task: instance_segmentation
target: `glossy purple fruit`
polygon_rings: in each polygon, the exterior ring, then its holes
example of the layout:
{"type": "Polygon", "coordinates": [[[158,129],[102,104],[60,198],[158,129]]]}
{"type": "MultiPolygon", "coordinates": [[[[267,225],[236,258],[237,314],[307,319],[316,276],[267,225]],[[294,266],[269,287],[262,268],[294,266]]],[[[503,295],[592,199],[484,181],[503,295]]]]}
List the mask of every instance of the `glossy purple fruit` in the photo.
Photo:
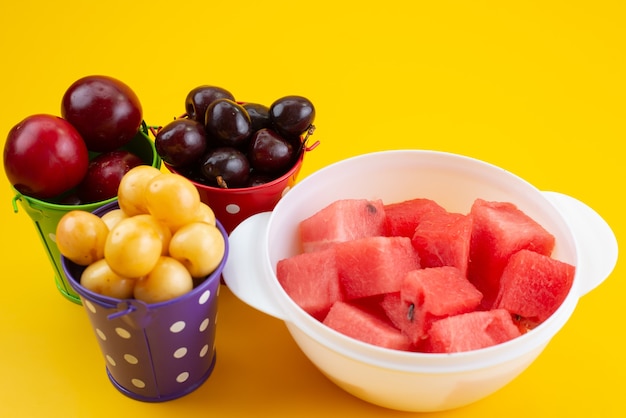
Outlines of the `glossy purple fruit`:
{"type": "Polygon", "coordinates": [[[204,154],[207,148],[207,142],[205,130],[203,124],[191,119],[181,118],[173,121],[161,128],[155,137],[155,148],[162,160],[173,167],[183,167],[197,162],[204,154]]]}
{"type": "Polygon", "coordinates": [[[251,167],[255,170],[261,173],[274,174],[278,174],[283,172],[290,168],[294,162],[294,148],[291,143],[272,129],[262,129],[254,133],[251,140],[248,155],[251,167]]]}
{"type": "Polygon", "coordinates": [[[136,94],[123,82],[108,76],[95,75],[82,78],[74,82],[66,91],[62,99],[61,114],[81,135],[90,151],[103,152],[115,150],[132,140],[142,123],[142,107],[136,94]]]}
{"type": "Polygon", "coordinates": [[[259,173],[258,173],[253,170],[252,170],[247,183],[245,187],[254,187],[263,185],[272,181],[276,179],[274,176],[271,176],[267,174],[259,173]]]}
{"type": "Polygon", "coordinates": [[[117,196],[119,185],[122,178],[130,169],[144,163],[137,155],[125,150],[115,150],[100,154],[91,160],[87,169],[87,173],[77,188],[77,195],[82,204],[101,201],[117,196]]]}
{"type": "Polygon", "coordinates": [[[252,126],[250,117],[243,106],[229,99],[218,99],[211,104],[207,109],[205,117],[205,128],[208,136],[227,146],[241,148],[246,146],[252,133],[252,126]]]}
{"type": "Polygon", "coordinates": [[[313,123],[315,118],[315,108],[310,100],[301,96],[292,95],[283,97],[276,100],[270,107],[270,118],[274,127],[280,134],[288,139],[297,138],[309,129],[313,123]]]}
{"type": "Polygon", "coordinates": [[[269,114],[269,107],[262,104],[256,103],[251,103],[247,102],[242,105],[247,112],[250,117],[251,121],[252,128],[252,132],[255,132],[261,129],[271,127],[271,122],[269,114]]]}
{"type": "Polygon", "coordinates": [[[213,186],[224,188],[237,188],[244,187],[247,183],[250,172],[250,164],[245,154],[233,147],[222,147],[209,150],[203,159],[200,168],[200,170],[205,179],[213,186]]]}
{"type": "Polygon", "coordinates": [[[213,101],[224,98],[235,101],[234,95],[227,90],[218,86],[202,85],[191,90],[186,97],[185,102],[185,107],[188,117],[201,123],[204,124],[206,110],[213,101]]]}

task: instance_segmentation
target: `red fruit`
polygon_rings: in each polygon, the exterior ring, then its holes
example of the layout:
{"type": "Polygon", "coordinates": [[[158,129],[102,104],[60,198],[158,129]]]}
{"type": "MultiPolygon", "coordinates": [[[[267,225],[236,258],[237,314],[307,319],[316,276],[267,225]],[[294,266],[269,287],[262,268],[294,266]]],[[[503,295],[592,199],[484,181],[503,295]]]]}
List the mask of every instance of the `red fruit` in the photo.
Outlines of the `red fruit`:
{"type": "Polygon", "coordinates": [[[259,172],[270,174],[278,174],[284,172],[292,166],[294,161],[294,149],[290,142],[283,138],[277,133],[271,129],[263,128],[253,134],[250,144],[248,154],[251,167],[259,172]]]}
{"type": "Polygon", "coordinates": [[[334,245],[335,250],[336,262],[341,287],[345,298],[349,300],[400,291],[404,277],[410,270],[420,269],[419,258],[412,246],[410,239],[406,237],[390,237],[374,236],[338,243],[334,245]]]}
{"type": "Polygon", "coordinates": [[[485,296],[482,303],[484,308],[490,309],[498,293],[500,284],[500,277],[511,255],[522,249],[527,249],[546,255],[550,255],[555,245],[555,237],[512,203],[488,201],[481,199],[476,199],[471,208],[470,213],[473,219],[468,270],[468,278],[485,296]]]}
{"type": "Polygon", "coordinates": [[[428,345],[427,351],[435,353],[449,353],[475,350],[499,344],[508,341],[521,335],[519,330],[513,321],[509,312],[503,309],[496,309],[488,311],[475,311],[463,314],[451,316],[434,322],[429,332],[428,345]]]}
{"type": "Polygon", "coordinates": [[[385,212],[382,200],[352,199],[342,199],[334,202],[301,222],[300,227],[300,238],[304,252],[311,252],[327,248],[339,242],[343,242],[361,238],[384,235],[385,212]]]}
{"type": "Polygon", "coordinates": [[[384,318],[379,317],[350,302],[337,301],[331,308],[323,323],[329,327],[339,332],[356,339],[372,344],[387,348],[407,351],[411,346],[409,339],[401,331],[394,327],[384,318]]]}
{"type": "Polygon", "coordinates": [[[61,113],[63,117],[75,127],[82,136],[90,151],[103,152],[115,150],[132,140],[142,123],[142,107],[136,94],[125,84],[111,77],[94,75],[82,78],[74,82],[67,90],[62,98],[61,113]]]}
{"type": "Polygon", "coordinates": [[[412,237],[412,243],[420,258],[422,268],[431,267],[452,266],[458,268],[463,276],[466,276],[469,262],[470,244],[473,217],[463,214],[444,211],[442,212],[430,212],[423,215],[412,237]]]}
{"type": "Polygon", "coordinates": [[[197,162],[204,154],[207,148],[207,140],[204,125],[192,119],[180,118],[169,123],[159,130],[155,138],[155,147],[157,152],[166,163],[173,167],[185,167],[197,162]]]}
{"type": "Polygon", "coordinates": [[[334,248],[308,253],[304,253],[279,261],[277,265],[277,278],[287,293],[301,308],[313,316],[321,319],[325,317],[331,307],[336,301],[343,300],[335,258],[334,248]]]}
{"type": "Polygon", "coordinates": [[[77,191],[81,203],[88,203],[105,200],[116,196],[121,179],[130,169],[144,163],[137,155],[125,150],[119,150],[100,154],[92,160],[89,164],[87,172],[83,180],[79,185],[77,191]]]}
{"type": "Polygon", "coordinates": [[[9,132],[4,149],[4,165],[6,174],[11,184],[21,193],[27,196],[43,199],[55,197],[73,188],[80,182],[87,171],[89,160],[88,151],[80,134],[70,123],[60,117],[44,114],[36,114],[28,117],[13,127],[9,132]]]}
{"type": "Polygon", "coordinates": [[[575,266],[529,250],[521,250],[511,256],[505,268],[501,277],[499,293],[494,304],[496,308],[506,309],[518,318],[520,322],[540,324],[555,312],[565,299],[572,286],[575,273],[575,266]]]}
{"type": "Polygon", "coordinates": [[[385,204],[384,208],[385,216],[385,234],[389,236],[404,236],[412,238],[418,225],[423,217],[431,213],[444,213],[447,211],[432,199],[422,198],[416,198],[389,204],[385,204]]]}

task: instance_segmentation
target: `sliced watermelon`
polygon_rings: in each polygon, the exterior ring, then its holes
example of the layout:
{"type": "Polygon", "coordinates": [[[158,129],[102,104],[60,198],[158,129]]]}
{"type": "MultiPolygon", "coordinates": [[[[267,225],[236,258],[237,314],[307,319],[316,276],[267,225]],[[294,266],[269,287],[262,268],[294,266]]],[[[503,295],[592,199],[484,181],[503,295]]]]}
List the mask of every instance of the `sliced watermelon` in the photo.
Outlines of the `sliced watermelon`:
{"type": "Polygon", "coordinates": [[[499,283],[502,272],[507,263],[510,256],[522,249],[528,249],[549,256],[554,248],[555,240],[554,236],[513,204],[508,202],[492,202],[477,198],[470,211],[473,221],[470,248],[470,261],[468,267],[468,277],[483,294],[483,307],[487,309],[491,308],[499,290],[499,283]]]}
{"type": "Polygon", "coordinates": [[[379,304],[385,315],[396,328],[401,329],[408,326],[407,325],[410,307],[410,303],[403,303],[400,292],[401,291],[393,292],[384,294],[380,300],[379,304]]]}
{"type": "Polygon", "coordinates": [[[277,264],[277,275],[286,292],[306,311],[327,325],[354,338],[384,347],[421,352],[454,352],[478,349],[501,343],[527,332],[550,316],[561,305],[572,285],[575,267],[550,258],[555,242],[554,236],[511,203],[476,199],[468,214],[449,213],[432,200],[420,198],[384,206],[382,201],[351,199],[336,201],[300,224],[303,253],[281,261],[277,264]]]}
{"type": "Polygon", "coordinates": [[[432,324],[428,334],[428,352],[437,353],[448,353],[468,351],[479,349],[502,343],[521,335],[509,312],[503,309],[495,309],[488,311],[476,311],[448,317],[437,321],[432,324]]]}
{"type": "Polygon", "coordinates": [[[468,215],[443,211],[445,212],[431,212],[424,215],[415,229],[412,239],[412,244],[418,253],[422,267],[429,267],[452,266],[458,268],[465,277],[469,261],[470,247],[472,228],[472,217],[468,215]]]}
{"type": "Polygon", "coordinates": [[[388,236],[403,236],[411,238],[415,230],[421,219],[425,214],[446,212],[445,209],[433,200],[424,198],[417,198],[404,201],[384,205],[386,218],[385,223],[385,234],[388,236]]]}
{"type": "Polygon", "coordinates": [[[521,250],[511,256],[501,276],[499,293],[494,304],[495,307],[505,309],[511,313],[535,324],[539,324],[552,315],[565,299],[572,285],[576,268],[569,264],[529,250],[521,250]]]}
{"type": "Polygon", "coordinates": [[[334,249],[329,249],[316,252],[299,254],[278,262],[276,272],[278,280],[288,295],[304,310],[318,319],[323,319],[332,305],[337,301],[343,299],[340,287],[334,249]]]}
{"type": "Polygon", "coordinates": [[[475,310],[480,304],[482,295],[457,268],[448,266],[412,270],[404,276],[400,293],[400,303],[402,308],[407,310],[401,323],[396,325],[408,336],[412,343],[416,343],[425,337],[433,322],[442,318],[475,310]]]}
{"type": "Polygon", "coordinates": [[[343,294],[347,300],[360,298],[399,291],[404,275],[409,271],[420,268],[419,258],[413,247],[409,238],[405,237],[380,237],[368,237],[336,244],[335,249],[337,268],[343,294]]]}
{"type": "Polygon", "coordinates": [[[338,301],[331,308],[323,323],[333,329],[348,336],[364,342],[382,347],[400,350],[408,350],[411,346],[410,342],[406,336],[399,330],[394,327],[387,321],[351,303],[338,301]]]}
{"type": "Polygon", "coordinates": [[[300,223],[300,235],[303,252],[310,252],[327,248],[333,244],[371,236],[380,236],[384,235],[385,212],[382,200],[350,199],[336,200],[300,223]]]}

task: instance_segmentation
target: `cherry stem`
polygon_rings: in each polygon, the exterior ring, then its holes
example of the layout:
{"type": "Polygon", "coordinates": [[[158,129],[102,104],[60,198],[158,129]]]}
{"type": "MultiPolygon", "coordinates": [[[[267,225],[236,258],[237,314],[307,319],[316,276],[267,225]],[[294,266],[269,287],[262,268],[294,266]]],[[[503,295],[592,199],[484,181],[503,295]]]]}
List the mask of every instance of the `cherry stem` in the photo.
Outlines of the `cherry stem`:
{"type": "Polygon", "coordinates": [[[223,178],[223,177],[219,175],[215,177],[217,178],[216,179],[217,183],[220,188],[228,189],[228,186],[226,182],[223,178]]]}

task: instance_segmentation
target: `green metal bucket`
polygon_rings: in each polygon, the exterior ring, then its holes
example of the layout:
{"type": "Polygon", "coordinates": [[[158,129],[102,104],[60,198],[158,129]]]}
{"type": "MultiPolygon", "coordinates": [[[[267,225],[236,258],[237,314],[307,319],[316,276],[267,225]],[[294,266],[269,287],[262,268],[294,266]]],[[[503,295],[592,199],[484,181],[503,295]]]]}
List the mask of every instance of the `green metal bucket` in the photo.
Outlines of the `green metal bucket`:
{"type": "MultiPolygon", "coordinates": [[[[100,207],[117,199],[116,197],[103,201],[80,205],[70,205],[44,201],[26,196],[13,189],[15,194],[12,202],[14,212],[18,212],[18,201],[33,221],[46,253],[52,265],[56,285],[61,294],[71,301],[81,305],[80,298],[70,285],[62,267],[60,254],[55,239],[57,224],[66,213],[73,210],[82,210],[91,212],[100,207]]],[[[123,148],[139,156],[144,162],[157,168],[161,168],[161,160],[155,148],[154,143],[149,137],[147,127],[144,123],[136,136],[123,148]]]]}

